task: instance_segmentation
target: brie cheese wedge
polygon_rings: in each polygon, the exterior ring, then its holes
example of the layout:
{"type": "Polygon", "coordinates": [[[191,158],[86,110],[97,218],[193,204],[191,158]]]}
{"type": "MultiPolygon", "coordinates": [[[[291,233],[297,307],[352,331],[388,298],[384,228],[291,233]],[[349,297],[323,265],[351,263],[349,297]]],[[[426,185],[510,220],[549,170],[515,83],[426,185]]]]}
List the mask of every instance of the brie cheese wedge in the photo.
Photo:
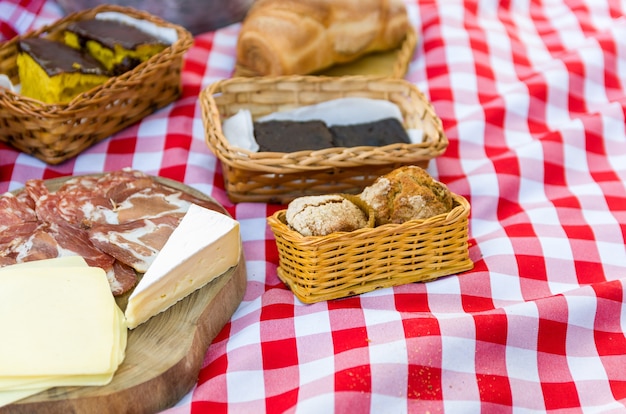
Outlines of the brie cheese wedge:
{"type": "Polygon", "coordinates": [[[129,297],[128,304],[125,313],[128,328],[133,329],[154,316],[166,310],[190,294],[224,273],[239,262],[241,247],[240,227],[237,221],[224,214],[196,205],[192,204],[178,226],[173,232],[129,297]]]}

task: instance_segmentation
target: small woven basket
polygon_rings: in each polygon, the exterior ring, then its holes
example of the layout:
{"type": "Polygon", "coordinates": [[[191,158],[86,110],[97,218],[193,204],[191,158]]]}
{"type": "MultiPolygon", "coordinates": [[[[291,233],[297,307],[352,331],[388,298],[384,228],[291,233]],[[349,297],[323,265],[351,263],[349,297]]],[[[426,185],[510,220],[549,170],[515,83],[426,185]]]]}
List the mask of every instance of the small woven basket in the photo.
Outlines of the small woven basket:
{"type": "Polygon", "coordinates": [[[113,77],[105,83],[78,96],[66,104],[48,104],[29,98],[0,87],[0,140],[23,152],[30,154],[50,164],[58,164],[76,155],[95,143],[123,129],[178,98],[182,92],[181,77],[184,53],[193,45],[193,38],[187,30],[144,12],[123,6],[104,5],[71,14],[50,25],[11,40],[0,46],[0,73],[7,75],[14,85],[20,83],[16,61],[19,39],[42,36],[59,40],[64,29],[70,22],[89,19],[101,12],[119,12],[134,18],[145,20],[161,27],[173,28],[177,34],[177,41],[163,51],[124,74],[113,77]]]}
{"type": "Polygon", "coordinates": [[[279,77],[233,78],[216,82],[202,90],[200,100],[207,144],[221,162],[227,194],[233,202],[254,202],[287,203],[298,196],[337,193],[358,193],[377,178],[403,165],[416,165],[426,168],[430,160],[444,152],[448,144],[441,122],[430,102],[415,85],[405,80],[385,77],[359,76],[329,77],[299,75],[279,77]],[[222,121],[234,115],[241,109],[248,109],[254,119],[273,113],[344,97],[359,97],[386,100],[396,104],[402,113],[405,129],[422,129],[424,139],[421,143],[395,144],[379,147],[328,148],[320,150],[288,153],[274,152],[253,152],[231,146],[222,131],[222,121]]]}
{"type": "Polygon", "coordinates": [[[377,289],[410,283],[427,281],[472,269],[473,265],[468,252],[468,220],[470,205],[464,197],[453,194],[454,206],[450,212],[422,220],[413,220],[400,224],[387,224],[372,228],[364,228],[351,232],[335,233],[325,236],[303,236],[286,225],[285,210],[278,211],[266,219],[275,236],[279,254],[278,276],[303,303],[311,303],[356,295],[377,289]]]}

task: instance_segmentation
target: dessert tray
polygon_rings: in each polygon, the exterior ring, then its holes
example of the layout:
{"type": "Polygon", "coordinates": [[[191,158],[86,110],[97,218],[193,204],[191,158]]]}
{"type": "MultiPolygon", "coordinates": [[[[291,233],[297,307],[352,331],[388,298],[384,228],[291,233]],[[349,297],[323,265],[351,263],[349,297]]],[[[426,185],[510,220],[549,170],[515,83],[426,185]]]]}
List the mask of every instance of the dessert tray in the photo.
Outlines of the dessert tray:
{"type": "MultiPolygon", "coordinates": [[[[105,386],[73,387],[61,387],[53,388],[0,408],[0,414],[27,413],[95,412],[102,413],[143,412],[158,412],[174,405],[193,388],[209,345],[228,321],[242,300],[246,287],[247,277],[243,252],[239,264],[203,287],[138,327],[129,331],[125,359],[116,372],[112,382],[105,386]]],[[[209,200],[215,200],[182,183],[162,178],[156,178],[161,183],[209,200]]],[[[46,180],[47,187],[51,190],[59,188],[68,178],[46,180]]],[[[116,299],[120,308],[124,310],[130,292],[116,299]]]]}

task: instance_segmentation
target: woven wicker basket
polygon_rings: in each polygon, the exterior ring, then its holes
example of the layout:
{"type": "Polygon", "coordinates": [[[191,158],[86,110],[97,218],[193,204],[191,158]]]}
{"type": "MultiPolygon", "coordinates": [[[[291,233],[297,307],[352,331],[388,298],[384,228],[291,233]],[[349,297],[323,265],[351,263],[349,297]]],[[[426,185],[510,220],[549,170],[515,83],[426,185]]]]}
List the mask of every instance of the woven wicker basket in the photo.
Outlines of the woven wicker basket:
{"type": "Polygon", "coordinates": [[[286,224],[285,210],[280,210],[267,219],[275,237],[279,255],[278,276],[302,302],[309,303],[352,296],[377,289],[410,283],[427,281],[474,268],[468,252],[468,219],[470,206],[466,199],[454,194],[454,208],[447,214],[443,214],[424,220],[414,220],[399,224],[387,224],[372,228],[366,228],[351,232],[338,233],[317,237],[300,235],[286,224]]]}
{"type": "Polygon", "coordinates": [[[46,104],[0,87],[0,140],[24,152],[32,155],[50,164],[58,164],[74,156],[95,143],[123,129],[178,98],[182,90],[181,79],[183,56],[193,43],[192,35],[183,28],[141,11],[121,6],[103,5],[95,8],[71,14],[55,23],[11,40],[0,46],[0,73],[7,75],[15,85],[19,83],[16,61],[18,53],[18,41],[23,38],[42,36],[59,39],[64,29],[70,22],[92,18],[100,12],[117,12],[161,26],[175,29],[178,38],[175,43],[132,70],[112,78],[105,83],[78,96],[68,104],[46,104]]]}
{"type": "Polygon", "coordinates": [[[444,152],[448,144],[440,119],[427,99],[415,85],[405,80],[385,77],[359,76],[331,77],[307,76],[288,76],[284,77],[233,78],[212,83],[200,93],[200,101],[208,146],[222,163],[226,191],[231,201],[286,203],[299,196],[334,193],[358,193],[377,178],[401,166],[413,164],[426,168],[430,160],[444,152]],[[269,152],[253,152],[231,146],[222,133],[222,121],[235,114],[241,109],[249,109],[254,119],[275,112],[335,99],[344,97],[361,97],[385,100],[395,103],[403,114],[405,127],[423,130],[424,141],[420,143],[387,145],[382,147],[327,148],[322,150],[287,153],[269,152]]]}

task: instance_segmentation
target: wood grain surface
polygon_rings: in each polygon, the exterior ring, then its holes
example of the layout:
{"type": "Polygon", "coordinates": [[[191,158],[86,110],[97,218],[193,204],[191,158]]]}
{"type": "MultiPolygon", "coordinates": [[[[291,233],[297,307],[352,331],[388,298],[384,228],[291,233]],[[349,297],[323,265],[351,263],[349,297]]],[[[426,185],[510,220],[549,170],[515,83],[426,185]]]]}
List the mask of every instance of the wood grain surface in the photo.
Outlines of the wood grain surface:
{"type": "MultiPolygon", "coordinates": [[[[58,413],[154,413],[175,405],[195,384],[207,350],[213,340],[229,320],[243,299],[247,282],[245,259],[242,251],[239,264],[170,308],[129,332],[125,359],[118,369],[111,383],[105,386],[89,387],[56,387],[4,407],[0,407],[0,414],[29,413],[47,414],[58,413]]],[[[162,183],[210,200],[215,200],[180,183],[159,178],[162,183]]],[[[58,188],[66,179],[47,180],[46,185],[52,190],[58,188]]],[[[129,293],[116,299],[121,308],[125,309],[129,293]]]]}

